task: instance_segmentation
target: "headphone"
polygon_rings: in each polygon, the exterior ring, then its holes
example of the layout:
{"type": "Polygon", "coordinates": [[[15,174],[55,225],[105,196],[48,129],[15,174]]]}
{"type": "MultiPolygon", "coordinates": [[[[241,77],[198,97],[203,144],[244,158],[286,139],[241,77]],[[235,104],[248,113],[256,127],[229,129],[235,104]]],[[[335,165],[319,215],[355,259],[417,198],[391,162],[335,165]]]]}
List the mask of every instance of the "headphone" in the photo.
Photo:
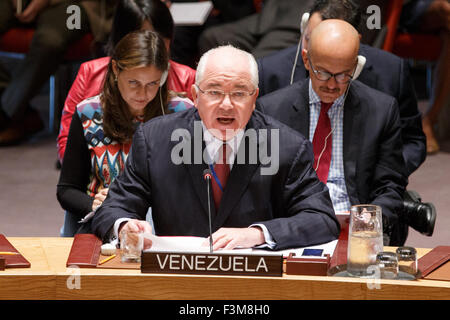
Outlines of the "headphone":
{"type": "Polygon", "coordinates": [[[165,83],[168,77],[168,70],[170,66],[170,63],[167,68],[162,74],[160,79],[159,88],[160,105],[161,105],[162,114],[165,115],[164,107],[163,105],[161,89],[162,87],[165,83]]]}
{"type": "Polygon", "coordinates": [[[162,74],[160,80],[159,87],[162,87],[165,83],[168,77],[168,71],[169,65],[168,67],[162,74]]]}
{"type": "Polygon", "coordinates": [[[309,20],[310,14],[307,12],[306,12],[302,15],[300,25],[300,36],[298,44],[295,58],[291,74],[290,82],[291,86],[294,80],[295,70],[298,60],[298,58],[300,51],[303,35],[304,33],[309,20]]]}
{"type": "Polygon", "coordinates": [[[303,34],[305,30],[308,23],[310,17],[310,13],[306,12],[302,15],[300,25],[300,30],[301,34],[303,34]]]}

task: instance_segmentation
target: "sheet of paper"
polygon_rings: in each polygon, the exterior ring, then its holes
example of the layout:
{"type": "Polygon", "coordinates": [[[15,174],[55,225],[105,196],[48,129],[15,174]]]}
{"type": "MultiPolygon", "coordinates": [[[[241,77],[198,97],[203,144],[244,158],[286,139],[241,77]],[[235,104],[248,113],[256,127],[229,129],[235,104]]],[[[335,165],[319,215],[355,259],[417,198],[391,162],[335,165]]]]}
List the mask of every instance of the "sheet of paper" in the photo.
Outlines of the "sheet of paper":
{"type": "MultiPolygon", "coordinates": [[[[196,252],[201,253],[210,251],[208,238],[198,237],[172,236],[174,237],[158,236],[150,234],[143,235],[151,240],[152,240],[152,247],[144,251],[182,252],[196,252]]],[[[337,244],[337,240],[335,240],[330,242],[319,245],[311,246],[303,248],[296,248],[277,251],[251,248],[247,249],[221,250],[217,251],[223,253],[237,253],[244,254],[267,255],[278,255],[282,254],[286,258],[290,253],[294,253],[298,257],[303,256],[304,250],[307,249],[317,249],[322,250],[321,256],[313,256],[317,258],[324,258],[326,253],[332,256],[337,244]]]]}
{"type": "Polygon", "coordinates": [[[144,237],[152,240],[152,247],[144,251],[153,251],[176,252],[209,252],[209,245],[206,238],[200,237],[178,236],[156,236],[152,234],[145,233],[144,237]]]}
{"type": "Polygon", "coordinates": [[[172,15],[175,25],[182,26],[188,26],[203,25],[210,13],[213,7],[212,1],[203,1],[199,2],[172,3],[170,7],[170,11],[172,15]]]}

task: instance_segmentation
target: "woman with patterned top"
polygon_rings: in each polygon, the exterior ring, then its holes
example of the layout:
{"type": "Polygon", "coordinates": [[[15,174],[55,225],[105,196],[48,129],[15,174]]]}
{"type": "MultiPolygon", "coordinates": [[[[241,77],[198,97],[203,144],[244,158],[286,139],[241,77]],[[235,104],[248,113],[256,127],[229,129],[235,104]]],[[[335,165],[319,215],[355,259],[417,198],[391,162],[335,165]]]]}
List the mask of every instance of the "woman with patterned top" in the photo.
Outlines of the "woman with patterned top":
{"type": "Polygon", "coordinates": [[[116,46],[110,62],[102,92],[98,95],[87,99],[78,104],[71,123],[64,160],[57,188],[57,198],[66,213],[62,236],[72,236],[81,225],[84,233],[89,231],[89,223],[86,223],[106,197],[109,186],[122,171],[130,149],[132,137],[138,125],[155,117],[186,109],[192,107],[192,103],[189,99],[179,97],[167,88],[168,55],[163,40],[154,32],[146,30],[133,32],[124,37],[116,46]],[[84,224],[75,223],[83,219],[84,224]]]}

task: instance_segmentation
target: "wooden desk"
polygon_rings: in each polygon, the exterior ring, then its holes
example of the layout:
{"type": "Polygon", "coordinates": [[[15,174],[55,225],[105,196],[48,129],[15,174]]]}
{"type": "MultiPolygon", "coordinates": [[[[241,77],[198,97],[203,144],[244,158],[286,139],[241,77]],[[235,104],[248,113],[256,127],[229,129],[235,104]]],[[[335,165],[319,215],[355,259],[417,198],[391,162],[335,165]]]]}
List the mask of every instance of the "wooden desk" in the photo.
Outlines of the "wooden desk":
{"type": "MultiPolygon", "coordinates": [[[[248,300],[335,299],[450,299],[450,282],[425,280],[411,281],[387,280],[379,280],[379,289],[374,288],[378,285],[372,280],[331,277],[298,276],[286,275],[280,278],[273,277],[239,277],[217,276],[141,274],[139,270],[78,269],[80,289],[69,289],[67,284],[76,285],[74,270],[65,266],[73,238],[7,238],[31,263],[31,269],[8,269],[0,272],[0,299],[46,299],[50,300],[81,299],[155,299],[159,300],[182,299],[248,300]]],[[[418,249],[419,257],[430,249],[418,249]]]]}

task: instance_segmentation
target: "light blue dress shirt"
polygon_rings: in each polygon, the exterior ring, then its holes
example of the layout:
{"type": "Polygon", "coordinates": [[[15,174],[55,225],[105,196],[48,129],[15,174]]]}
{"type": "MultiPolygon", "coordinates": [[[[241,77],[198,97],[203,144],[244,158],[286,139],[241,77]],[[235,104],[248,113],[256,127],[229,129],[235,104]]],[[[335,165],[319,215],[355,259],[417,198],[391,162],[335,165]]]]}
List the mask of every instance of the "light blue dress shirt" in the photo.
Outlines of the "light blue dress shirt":
{"type": "MultiPolygon", "coordinates": [[[[335,100],[332,106],[328,111],[328,115],[330,119],[332,131],[332,154],[329,173],[327,181],[327,186],[329,190],[333,206],[335,212],[349,211],[351,206],[347,191],[345,182],[343,156],[343,137],[344,95],[342,95],[337,99],[335,100]]],[[[321,106],[321,102],[319,97],[313,90],[310,79],[309,86],[309,91],[310,123],[309,139],[312,143],[314,137],[314,133],[318,122],[321,106]]]]}

